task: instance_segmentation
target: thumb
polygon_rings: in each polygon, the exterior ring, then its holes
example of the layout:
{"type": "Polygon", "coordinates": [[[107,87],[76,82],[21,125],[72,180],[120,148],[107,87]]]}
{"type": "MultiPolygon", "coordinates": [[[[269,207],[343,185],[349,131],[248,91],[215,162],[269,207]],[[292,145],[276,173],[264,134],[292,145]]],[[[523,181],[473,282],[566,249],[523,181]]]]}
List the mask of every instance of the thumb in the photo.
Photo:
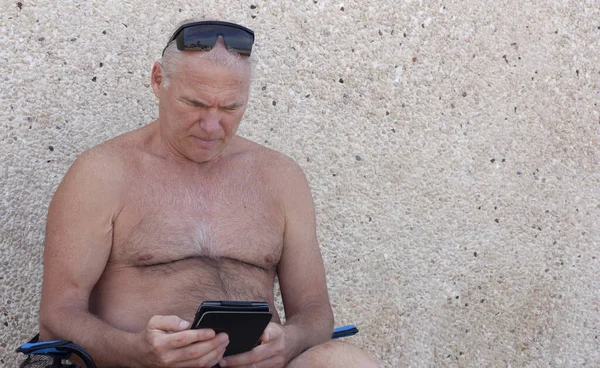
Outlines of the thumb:
{"type": "Polygon", "coordinates": [[[269,323],[260,338],[261,343],[266,343],[273,340],[277,338],[278,332],[277,334],[278,330],[276,327],[273,323],[269,323]]]}
{"type": "Polygon", "coordinates": [[[265,330],[261,336],[260,338],[260,342],[263,343],[267,343],[269,340],[269,335],[267,330],[265,330]]]}
{"type": "Polygon", "coordinates": [[[182,331],[186,329],[190,326],[189,322],[180,318],[177,316],[154,316],[149,320],[147,328],[151,329],[155,329],[165,331],[175,332],[182,331]]]}

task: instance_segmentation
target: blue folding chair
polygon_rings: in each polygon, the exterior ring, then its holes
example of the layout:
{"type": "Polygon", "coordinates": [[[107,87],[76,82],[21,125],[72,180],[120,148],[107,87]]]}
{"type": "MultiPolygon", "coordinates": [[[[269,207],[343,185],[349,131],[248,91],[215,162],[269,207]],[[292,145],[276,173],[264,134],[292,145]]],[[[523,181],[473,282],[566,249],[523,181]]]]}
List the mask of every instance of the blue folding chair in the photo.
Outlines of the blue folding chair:
{"type": "Polygon", "coordinates": [[[335,328],[331,337],[332,340],[350,336],[357,334],[359,332],[357,328],[353,325],[352,324],[350,325],[343,326],[341,327],[335,328]]]}
{"type": "Polygon", "coordinates": [[[20,367],[25,368],[79,368],[81,367],[68,361],[75,354],[85,364],[85,368],[97,368],[92,358],[83,348],[78,345],[66,340],[58,340],[43,342],[39,342],[39,334],[28,342],[20,346],[16,351],[27,355],[27,358],[21,363],[20,367]]]}
{"type": "MultiPolygon", "coordinates": [[[[39,342],[39,333],[33,339],[19,347],[16,351],[27,355],[27,359],[20,364],[21,368],[97,368],[91,356],[80,346],[66,340],[57,340],[45,342],[39,342]],[[69,362],[69,358],[73,355],[77,355],[86,367],[81,367],[69,362]]],[[[331,339],[337,339],[355,335],[359,330],[353,325],[348,325],[334,329],[331,339]]]]}

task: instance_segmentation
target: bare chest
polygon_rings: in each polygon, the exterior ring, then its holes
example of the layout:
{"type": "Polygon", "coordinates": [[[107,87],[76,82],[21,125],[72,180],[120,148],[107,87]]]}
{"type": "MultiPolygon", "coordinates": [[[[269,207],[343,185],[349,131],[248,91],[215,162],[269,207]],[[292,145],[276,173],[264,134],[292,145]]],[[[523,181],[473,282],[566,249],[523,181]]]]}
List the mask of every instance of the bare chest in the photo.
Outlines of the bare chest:
{"type": "Polygon", "coordinates": [[[113,248],[109,262],[117,265],[143,267],[171,263],[190,258],[228,259],[267,270],[275,269],[281,255],[284,224],[284,219],[273,192],[263,181],[251,175],[210,178],[148,175],[131,187],[124,206],[113,227],[113,248]]]}

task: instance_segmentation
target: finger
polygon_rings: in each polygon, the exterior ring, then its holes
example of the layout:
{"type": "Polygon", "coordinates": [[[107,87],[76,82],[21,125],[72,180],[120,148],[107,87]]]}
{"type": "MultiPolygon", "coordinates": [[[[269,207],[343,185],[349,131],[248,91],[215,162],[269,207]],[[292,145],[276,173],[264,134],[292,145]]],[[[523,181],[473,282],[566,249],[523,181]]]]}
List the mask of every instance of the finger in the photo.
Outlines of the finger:
{"type": "Polygon", "coordinates": [[[251,350],[247,352],[226,357],[219,362],[220,367],[236,367],[245,365],[249,365],[266,360],[272,357],[275,353],[270,349],[268,345],[260,345],[251,350]]]}
{"type": "Polygon", "coordinates": [[[220,349],[215,350],[216,354],[210,359],[209,359],[207,364],[204,365],[207,367],[212,367],[210,368],[217,366],[219,362],[223,357],[226,350],[227,346],[224,346],[220,349]]]}
{"type": "Polygon", "coordinates": [[[189,322],[180,318],[176,316],[152,316],[147,325],[147,329],[153,329],[165,331],[172,331],[176,332],[185,330],[190,326],[189,322]]]}
{"type": "MultiPolygon", "coordinates": [[[[227,340],[216,348],[201,356],[192,358],[192,359],[175,364],[174,367],[213,367],[222,359],[229,341],[227,340]]],[[[182,354],[194,354],[189,352],[179,352],[182,354]]]]}
{"type": "Polygon", "coordinates": [[[223,344],[218,348],[214,350],[216,353],[213,358],[208,360],[208,364],[205,365],[208,367],[213,367],[219,363],[222,360],[227,347],[229,345],[229,341],[227,341],[227,342],[223,344]]]}
{"type": "Polygon", "coordinates": [[[265,330],[260,337],[259,342],[259,344],[263,344],[268,342],[269,340],[269,335],[267,331],[268,330],[265,330]]]}
{"type": "Polygon", "coordinates": [[[277,339],[281,333],[281,327],[275,323],[272,322],[268,324],[260,338],[261,343],[264,343],[277,339]]]}
{"type": "Polygon", "coordinates": [[[161,336],[161,342],[169,348],[174,349],[185,347],[195,343],[200,342],[207,341],[215,338],[215,334],[214,330],[210,329],[203,329],[199,330],[187,330],[179,332],[168,334],[161,336]]]}
{"type": "Polygon", "coordinates": [[[178,364],[182,362],[194,361],[193,366],[198,366],[199,362],[204,359],[205,356],[208,355],[215,350],[219,351],[224,346],[226,347],[229,341],[226,334],[220,334],[219,336],[209,340],[195,343],[178,349],[172,350],[168,352],[165,361],[172,363],[169,365],[178,364]]]}
{"type": "Polygon", "coordinates": [[[284,363],[283,358],[279,357],[280,356],[275,356],[261,362],[250,364],[249,365],[235,366],[235,368],[266,368],[281,367],[284,363]]]}

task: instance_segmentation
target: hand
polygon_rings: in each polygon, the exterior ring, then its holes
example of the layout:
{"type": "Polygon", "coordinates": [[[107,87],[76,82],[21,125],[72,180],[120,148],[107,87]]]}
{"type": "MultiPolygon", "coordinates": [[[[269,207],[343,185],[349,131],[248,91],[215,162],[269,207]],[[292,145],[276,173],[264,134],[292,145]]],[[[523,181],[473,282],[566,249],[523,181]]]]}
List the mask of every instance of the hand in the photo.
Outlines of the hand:
{"type": "Polygon", "coordinates": [[[261,344],[250,351],[243,353],[226,357],[219,362],[220,367],[253,368],[277,368],[284,367],[287,363],[289,359],[286,354],[285,335],[283,326],[277,323],[271,322],[260,337],[261,344]]]}
{"type": "Polygon", "coordinates": [[[141,355],[140,364],[145,367],[214,367],[222,358],[229,341],[227,334],[223,333],[216,335],[212,329],[204,329],[188,330],[190,323],[175,316],[153,316],[149,321],[145,330],[138,335],[141,343],[141,355]]]}

